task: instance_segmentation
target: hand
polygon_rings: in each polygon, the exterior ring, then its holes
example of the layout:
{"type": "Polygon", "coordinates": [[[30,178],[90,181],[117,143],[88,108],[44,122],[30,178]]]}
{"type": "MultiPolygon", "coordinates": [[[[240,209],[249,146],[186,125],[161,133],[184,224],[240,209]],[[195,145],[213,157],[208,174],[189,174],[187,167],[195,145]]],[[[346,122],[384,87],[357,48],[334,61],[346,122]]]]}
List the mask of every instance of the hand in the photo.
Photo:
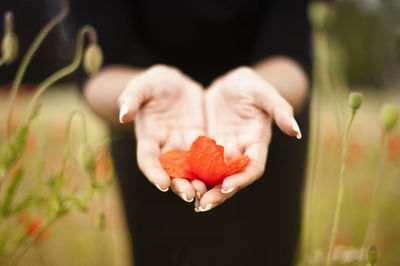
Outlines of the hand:
{"type": "Polygon", "coordinates": [[[201,195],[201,200],[197,204],[198,211],[207,211],[223,202],[239,190],[249,185],[260,177],[264,171],[271,135],[272,118],[281,130],[291,136],[302,137],[299,128],[293,117],[293,110],[289,103],[278,93],[276,89],[250,68],[241,67],[228,73],[215,81],[206,92],[205,100],[208,137],[215,139],[217,143],[225,147],[225,161],[241,155],[247,155],[250,159],[249,163],[243,172],[227,177],[222,184],[218,185],[201,195]]]}
{"type": "Polygon", "coordinates": [[[203,104],[203,91],[200,85],[176,69],[168,66],[158,65],[150,68],[132,79],[119,98],[120,114],[120,123],[127,123],[135,119],[135,129],[137,140],[137,158],[139,167],[151,183],[164,192],[171,187],[174,192],[187,202],[192,202],[197,192],[203,193],[207,190],[205,184],[199,180],[189,181],[185,179],[175,178],[171,179],[163,169],[159,160],[160,154],[173,149],[189,149],[192,142],[200,135],[204,135],[203,104]]]}

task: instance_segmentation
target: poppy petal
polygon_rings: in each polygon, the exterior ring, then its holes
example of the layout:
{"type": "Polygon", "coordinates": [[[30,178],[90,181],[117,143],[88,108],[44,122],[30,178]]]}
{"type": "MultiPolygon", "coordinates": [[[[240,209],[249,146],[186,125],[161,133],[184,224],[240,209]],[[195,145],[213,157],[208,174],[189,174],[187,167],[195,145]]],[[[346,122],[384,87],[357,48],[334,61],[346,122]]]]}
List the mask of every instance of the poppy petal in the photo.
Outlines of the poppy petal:
{"type": "Polygon", "coordinates": [[[192,172],[201,180],[206,183],[212,185],[216,184],[224,172],[225,163],[223,157],[224,159],[224,150],[223,146],[216,145],[216,141],[204,136],[200,136],[195,140],[190,149],[188,157],[188,163],[192,172]]]}
{"type": "Polygon", "coordinates": [[[249,161],[249,157],[245,155],[243,155],[230,160],[226,163],[225,174],[224,172],[224,177],[227,177],[240,172],[242,170],[243,170],[249,161]]]}
{"type": "Polygon", "coordinates": [[[196,178],[192,173],[189,166],[187,162],[187,159],[188,151],[182,150],[171,150],[161,155],[160,160],[162,166],[169,176],[173,178],[183,178],[187,179],[192,180],[196,178]]]}

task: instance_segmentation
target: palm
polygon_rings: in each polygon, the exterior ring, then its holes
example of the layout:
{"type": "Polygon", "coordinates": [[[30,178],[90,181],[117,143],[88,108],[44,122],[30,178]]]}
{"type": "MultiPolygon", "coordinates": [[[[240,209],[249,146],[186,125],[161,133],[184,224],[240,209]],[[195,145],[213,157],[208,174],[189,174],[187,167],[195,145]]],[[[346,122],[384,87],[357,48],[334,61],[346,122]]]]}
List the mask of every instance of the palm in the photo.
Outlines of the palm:
{"type": "Polygon", "coordinates": [[[270,133],[271,117],[262,110],[257,107],[254,96],[256,93],[253,84],[243,84],[232,82],[230,79],[215,83],[206,93],[207,126],[209,136],[225,147],[225,158],[228,159],[241,155],[250,147],[254,144],[261,143],[267,147],[270,137],[270,133]]]}
{"type": "Polygon", "coordinates": [[[135,122],[135,127],[137,138],[149,138],[160,145],[162,153],[172,149],[188,149],[195,138],[200,135],[204,134],[203,128],[202,105],[202,92],[199,86],[179,73],[175,76],[161,77],[160,80],[154,81],[149,90],[149,97],[139,110],[135,122]]]}
{"type": "Polygon", "coordinates": [[[251,159],[244,171],[226,178],[221,185],[217,185],[205,193],[200,202],[201,210],[207,210],[221,203],[234,194],[234,192],[249,185],[261,176],[264,171],[269,143],[271,138],[271,126],[273,118],[283,131],[290,135],[296,134],[293,128],[293,112],[290,106],[273,87],[249,68],[239,68],[216,80],[207,91],[205,96],[207,129],[209,136],[225,147],[225,159],[230,159],[242,155],[246,155],[251,159]]]}
{"type": "Polygon", "coordinates": [[[188,149],[198,135],[204,135],[203,104],[203,95],[202,88],[196,83],[182,73],[175,69],[163,66],[158,66],[150,69],[133,80],[120,97],[121,110],[126,109],[122,113],[121,122],[129,122],[135,118],[135,128],[138,146],[137,155],[139,167],[148,179],[164,192],[170,187],[186,201],[192,201],[196,192],[205,190],[205,184],[199,181],[193,181],[177,178],[171,180],[160,164],[159,158],[162,153],[174,149],[188,149]]]}

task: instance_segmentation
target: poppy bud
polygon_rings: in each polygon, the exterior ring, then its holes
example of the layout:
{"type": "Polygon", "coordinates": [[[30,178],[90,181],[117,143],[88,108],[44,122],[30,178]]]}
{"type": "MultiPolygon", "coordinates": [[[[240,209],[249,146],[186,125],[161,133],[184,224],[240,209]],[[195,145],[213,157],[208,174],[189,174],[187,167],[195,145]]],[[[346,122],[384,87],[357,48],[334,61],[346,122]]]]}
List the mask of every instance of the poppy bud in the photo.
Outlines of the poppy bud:
{"type": "Polygon", "coordinates": [[[89,174],[90,174],[94,173],[95,169],[95,162],[94,155],[92,151],[88,146],[88,145],[85,144],[81,146],[79,154],[80,158],[80,162],[84,170],[89,174]]]}
{"type": "Polygon", "coordinates": [[[348,98],[350,108],[351,108],[354,113],[361,105],[362,103],[362,94],[357,92],[351,92],[349,95],[349,100],[348,98]]]}
{"type": "Polygon", "coordinates": [[[16,35],[12,32],[7,32],[4,36],[2,42],[2,48],[1,46],[2,51],[2,55],[5,60],[6,63],[9,64],[13,63],[16,58],[17,58],[18,52],[18,39],[16,35]]]}
{"type": "Polygon", "coordinates": [[[368,260],[369,264],[373,266],[374,265],[376,265],[378,259],[378,255],[377,248],[374,246],[373,246],[369,248],[368,253],[368,260]]]}
{"type": "Polygon", "coordinates": [[[85,70],[88,75],[91,75],[95,73],[99,70],[102,65],[103,61],[103,54],[101,49],[99,45],[95,43],[91,43],[86,49],[84,55],[83,66],[85,70]]]}
{"type": "Polygon", "coordinates": [[[100,213],[100,215],[98,217],[98,225],[99,229],[104,229],[106,224],[106,218],[104,213],[100,213]]]}
{"type": "Polygon", "coordinates": [[[332,10],[329,5],[323,2],[313,2],[309,7],[309,17],[312,24],[316,29],[323,29],[328,25],[330,21],[330,17],[332,16],[332,10]]]}
{"type": "Polygon", "coordinates": [[[392,105],[388,104],[386,104],[382,107],[381,112],[381,122],[384,129],[384,130],[388,132],[392,130],[396,125],[398,121],[399,117],[399,113],[396,107],[392,105]]]}

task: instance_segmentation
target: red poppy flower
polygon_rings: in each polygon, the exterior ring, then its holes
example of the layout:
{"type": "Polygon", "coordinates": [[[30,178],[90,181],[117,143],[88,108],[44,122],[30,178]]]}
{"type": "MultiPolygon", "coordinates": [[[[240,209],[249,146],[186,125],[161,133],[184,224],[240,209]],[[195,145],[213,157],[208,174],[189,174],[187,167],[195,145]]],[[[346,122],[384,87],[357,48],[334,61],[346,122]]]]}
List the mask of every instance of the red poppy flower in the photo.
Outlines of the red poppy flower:
{"type": "Polygon", "coordinates": [[[196,176],[193,175],[187,162],[187,156],[189,152],[184,150],[172,150],[165,153],[160,157],[160,161],[164,169],[169,175],[170,177],[179,178],[183,178],[191,180],[196,179],[196,176]]]}
{"type": "Polygon", "coordinates": [[[225,162],[224,157],[224,147],[216,144],[216,141],[204,136],[200,136],[193,143],[189,151],[179,150],[173,150],[163,154],[160,158],[161,163],[166,172],[172,177],[185,178],[191,180],[197,178],[207,184],[212,185],[221,184],[225,178],[241,171],[247,164],[249,160],[249,156],[241,156],[225,162]]]}

